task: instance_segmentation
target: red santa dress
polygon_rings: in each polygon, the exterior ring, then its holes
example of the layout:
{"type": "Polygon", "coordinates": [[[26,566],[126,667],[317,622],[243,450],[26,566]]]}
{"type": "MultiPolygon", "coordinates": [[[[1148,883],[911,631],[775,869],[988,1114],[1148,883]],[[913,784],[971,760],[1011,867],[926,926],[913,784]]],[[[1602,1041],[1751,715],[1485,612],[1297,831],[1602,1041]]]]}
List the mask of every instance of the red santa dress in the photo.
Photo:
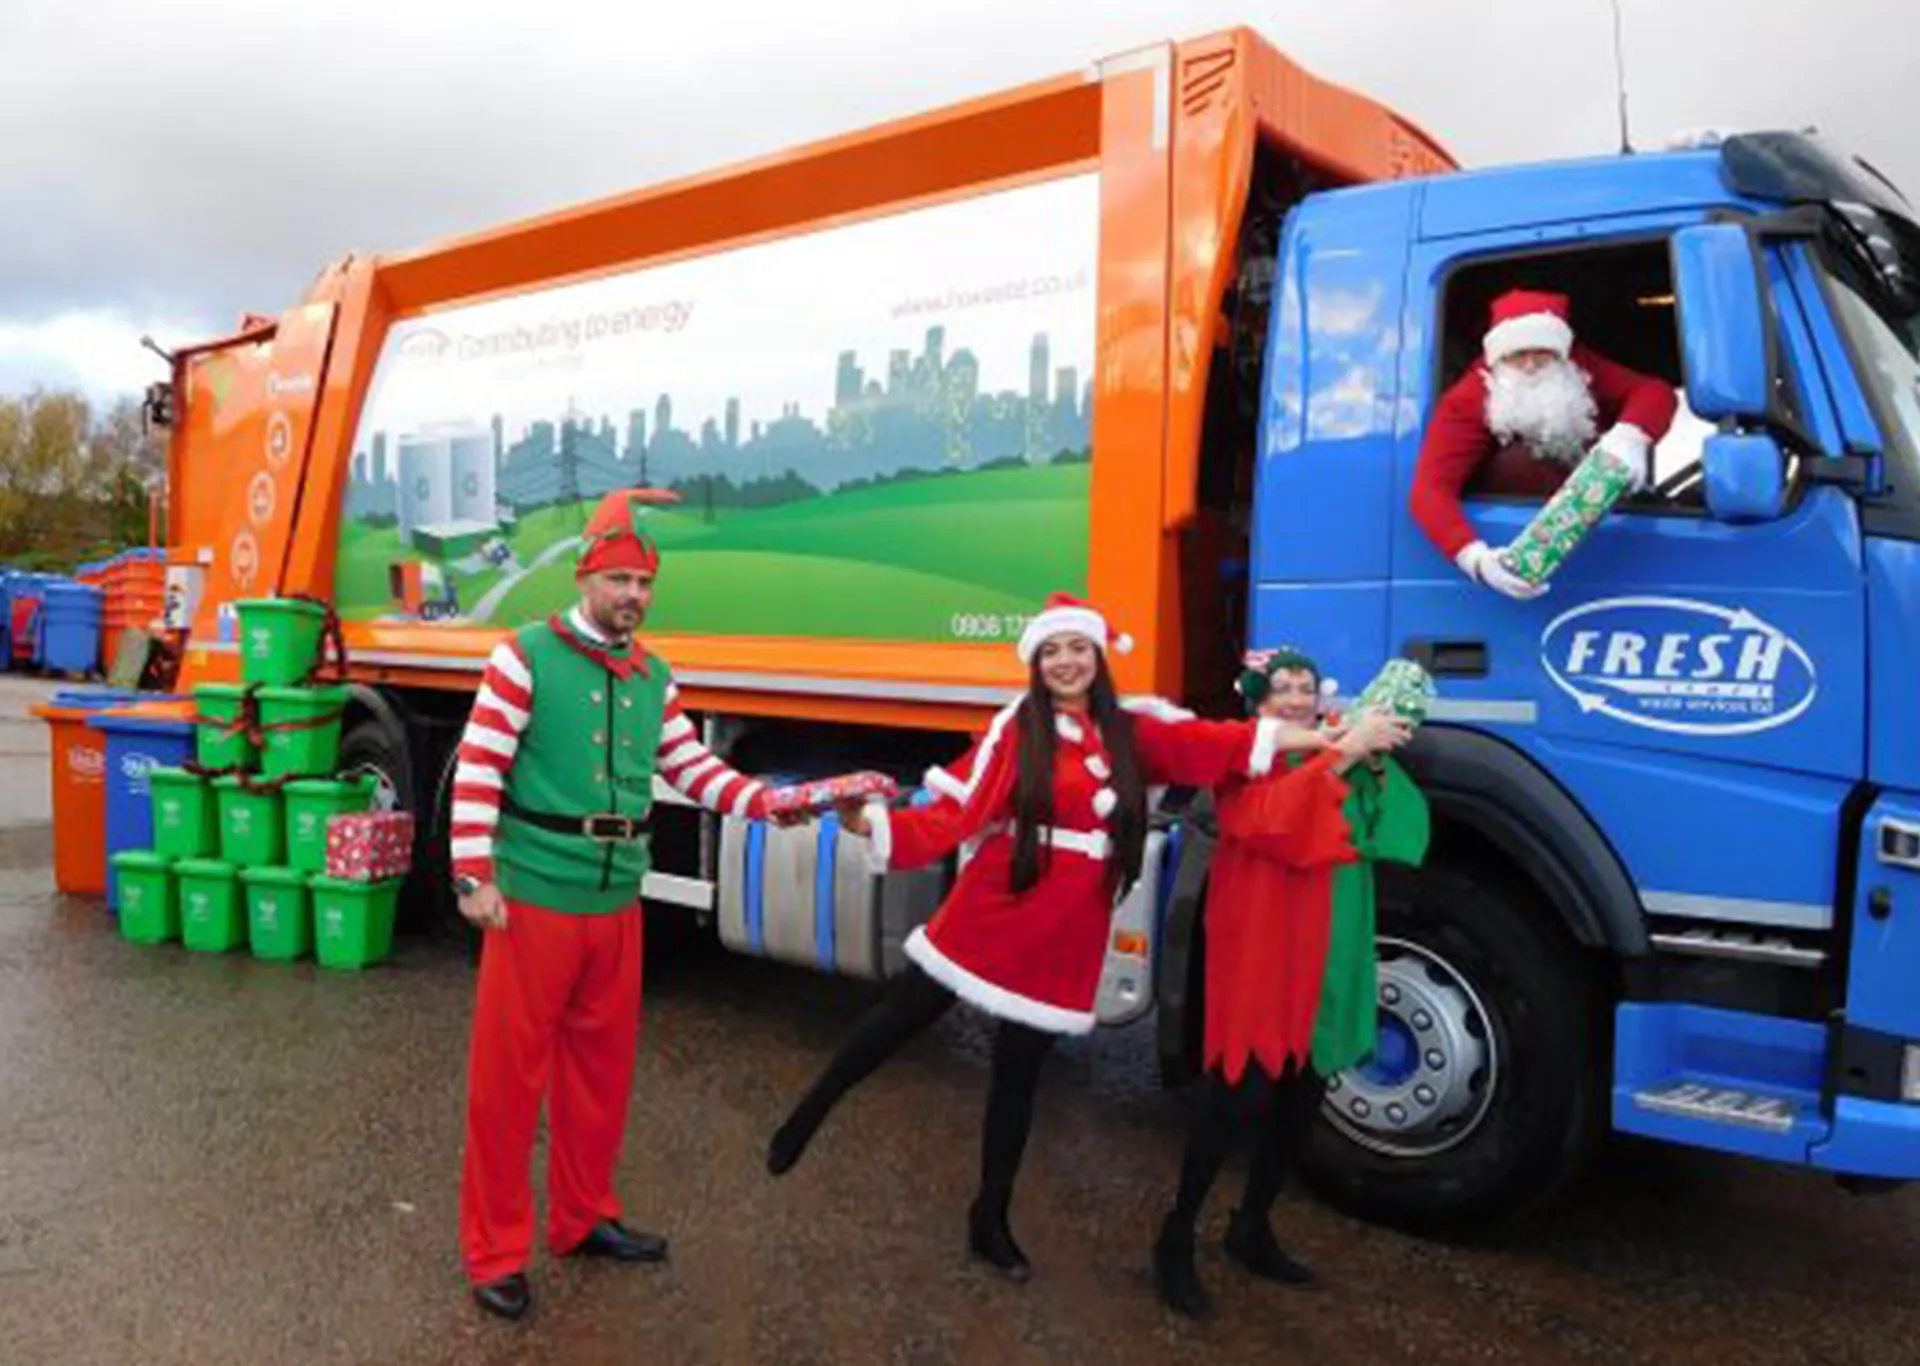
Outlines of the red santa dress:
{"type": "MultiPolygon", "coordinates": [[[[1043,871],[1035,885],[1021,894],[1010,890],[1018,743],[1017,702],[1000,712],[970,752],[949,768],[930,770],[926,782],[941,798],[930,806],[898,811],[874,805],[870,857],[876,871],[926,866],[969,844],[974,850],[941,908],[903,946],[909,958],[938,983],[987,1013],[1052,1033],[1079,1034],[1093,1029],[1095,996],[1108,944],[1114,900],[1107,871],[1112,847],[1106,822],[1115,805],[1109,761],[1098,729],[1090,719],[1057,715],[1053,782],[1054,824],[1044,832],[1043,871]]],[[[1204,722],[1154,699],[1128,704],[1138,762],[1147,785],[1214,786],[1231,775],[1260,776],[1273,767],[1280,728],[1277,722],[1204,722]]]]}

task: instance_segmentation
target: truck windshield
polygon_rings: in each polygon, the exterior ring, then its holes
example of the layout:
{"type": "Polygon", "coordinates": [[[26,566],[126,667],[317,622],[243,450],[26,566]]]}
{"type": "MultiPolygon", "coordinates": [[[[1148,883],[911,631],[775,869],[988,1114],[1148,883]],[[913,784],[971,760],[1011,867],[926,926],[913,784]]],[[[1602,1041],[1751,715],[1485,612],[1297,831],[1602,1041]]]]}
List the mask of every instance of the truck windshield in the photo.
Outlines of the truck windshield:
{"type": "Polygon", "coordinates": [[[1844,257],[1831,261],[1830,279],[1836,312],[1860,365],[1859,381],[1867,393],[1887,443],[1887,457],[1897,485],[1909,494],[1920,490],[1920,306],[1892,295],[1844,257]]]}

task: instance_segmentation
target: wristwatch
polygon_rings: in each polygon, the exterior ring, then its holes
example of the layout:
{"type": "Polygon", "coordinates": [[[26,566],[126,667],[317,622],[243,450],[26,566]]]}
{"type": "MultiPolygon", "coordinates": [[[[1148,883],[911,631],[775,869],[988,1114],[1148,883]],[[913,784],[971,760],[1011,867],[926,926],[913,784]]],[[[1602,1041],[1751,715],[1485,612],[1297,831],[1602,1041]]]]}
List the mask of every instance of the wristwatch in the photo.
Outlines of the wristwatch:
{"type": "Polygon", "coordinates": [[[484,884],[477,878],[470,875],[462,874],[454,877],[453,884],[457,894],[461,896],[468,896],[478,891],[484,884]]]}

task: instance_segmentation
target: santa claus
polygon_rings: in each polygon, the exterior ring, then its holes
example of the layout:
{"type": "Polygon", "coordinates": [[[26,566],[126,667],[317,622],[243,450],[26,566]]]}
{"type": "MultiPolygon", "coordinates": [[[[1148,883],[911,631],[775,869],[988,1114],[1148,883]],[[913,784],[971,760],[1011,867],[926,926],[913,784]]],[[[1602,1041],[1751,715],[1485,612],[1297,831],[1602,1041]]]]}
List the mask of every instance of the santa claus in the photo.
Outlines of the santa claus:
{"type": "Polygon", "coordinates": [[[1637,491],[1651,480],[1653,446],[1664,436],[1675,415],[1678,399],[1672,386],[1611,361],[1574,340],[1566,295],[1515,289],[1494,300],[1482,358],[1439,399],[1426,433],[1413,479],[1410,512],[1432,541],[1468,577],[1511,598],[1526,599],[1547,591],[1514,575],[1478,534],[1462,508],[1463,492],[1545,498],[1551,495],[1592,447],[1607,451],[1630,470],[1637,491]]]}

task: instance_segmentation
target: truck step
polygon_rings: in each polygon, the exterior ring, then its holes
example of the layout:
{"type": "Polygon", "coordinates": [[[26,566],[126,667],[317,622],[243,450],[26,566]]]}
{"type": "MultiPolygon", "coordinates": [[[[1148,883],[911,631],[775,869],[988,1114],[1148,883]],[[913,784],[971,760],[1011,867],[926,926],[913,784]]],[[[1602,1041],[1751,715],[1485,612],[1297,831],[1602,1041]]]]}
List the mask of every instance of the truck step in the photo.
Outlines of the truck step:
{"type": "Polygon", "coordinates": [[[1632,1095],[1634,1105],[1644,1110],[1689,1117],[1714,1123],[1746,1126],[1773,1133],[1788,1133],[1795,1123],[1799,1106],[1794,1098],[1734,1088],[1724,1088],[1698,1082],[1680,1080],[1636,1091],[1632,1095]]]}
{"type": "Polygon", "coordinates": [[[1655,931],[1648,937],[1652,946],[1662,952],[1811,969],[1824,965],[1828,956],[1825,950],[1796,944],[1781,935],[1760,935],[1745,931],[1694,927],[1689,929],[1655,931]]]}
{"type": "Polygon", "coordinates": [[[1612,1120],[1617,1130],[1674,1143],[1800,1165],[1808,1163],[1810,1149],[1825,1139],[1831,1125],[1820,1107],[1828,1038],[1822,1024],[1680,1003],[1628,1002],[1617,1008],[1612,1120]]]}

